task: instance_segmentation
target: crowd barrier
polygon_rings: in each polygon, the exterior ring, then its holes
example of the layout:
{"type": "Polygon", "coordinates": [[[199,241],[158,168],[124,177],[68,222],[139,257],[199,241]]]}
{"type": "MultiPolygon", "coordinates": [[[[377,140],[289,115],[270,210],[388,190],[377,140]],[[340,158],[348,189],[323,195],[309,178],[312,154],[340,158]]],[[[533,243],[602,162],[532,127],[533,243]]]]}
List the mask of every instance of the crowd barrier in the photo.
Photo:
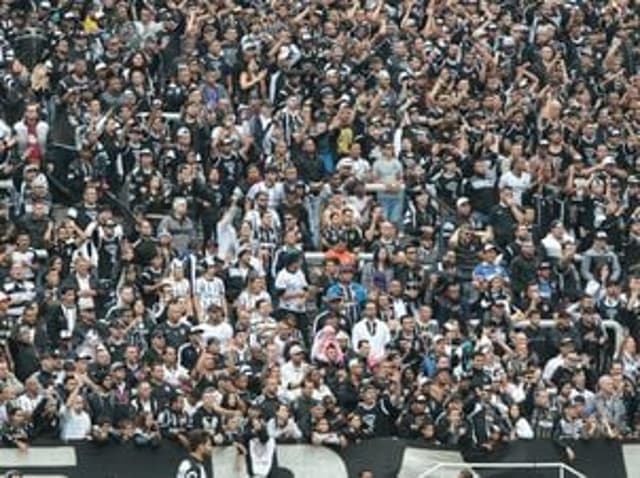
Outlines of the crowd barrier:
{"type": "MultiPolygon", "coordinates": [[[[483,453],[473,450],[463,453],[457,451],[429,447],[399,439],[383,438],[365,441],[339,450],[309,445],[279,445],[277,451],[279,467],[271,478],[356,478],[363,469],[371,470],[376,478],[419,478],[437,466],[461,468],[476,463],[475,473],[482,478],[526,477],[531,478],[558,478],[557,464],[565,462],[563,452],[552,441],[544,440],[518,441],[509,443],[492,453],[483,453]],[[509,464],[520,467],[525,462],[529,469],[518,470],[510,469],[509,464]],[[500,467],[492,466],[496,462],[500,463],[500,467]],[[556,463],[555,467],[544,465],[556,463]]],[[[13,449],[0,449],[0,474],[14,468],[34,477],[56,476],[70,478],[147,478],[172,477],[180,461],[187,453],[175,444],[163,443],[159,449],[137,448],[133,444],[99,446],[85,442],[59,446],[34,445],[26,453],[13,449]]],[[[593,478],[636,478],[640,476],[637,465],[640,445],[622,444],[616,441],[595,440],[571,443],[577,458],[569,465],[582,476],[593,478]]],[[[211,461],[215,477],[227,478],[247,478],[243,460],[239,459],[234,447],[217,447],[211,461]]],[[[436,477],[456,477],[456,473],[436,477]]],[[[567,471],[565,478],[573,476],[567,471]]]]}

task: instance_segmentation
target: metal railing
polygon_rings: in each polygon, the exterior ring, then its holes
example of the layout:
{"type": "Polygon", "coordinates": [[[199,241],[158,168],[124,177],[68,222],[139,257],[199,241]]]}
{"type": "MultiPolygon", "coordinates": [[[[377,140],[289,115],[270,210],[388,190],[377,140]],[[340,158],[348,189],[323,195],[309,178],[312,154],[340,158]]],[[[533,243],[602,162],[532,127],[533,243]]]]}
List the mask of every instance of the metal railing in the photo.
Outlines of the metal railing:
{"type": "MultiPolygon", "coordinates": [[[[326,256],[326,252],[316,251],[310,251],[304,253],[305,260],[308,264],[315,265],[320,265],[324,263],[326,256]]],[[[360,262],[370,262],[373,258],[373,253],[359,253],[356,259],[360,262]]]]}
{"type": "MultiPolygon", "coordinates": [[[[444,469],[511,469],[531,470],[542,469],[558,469],[558,478],[587,478],[587,476],[567,464],[560,462],[537,463],[533,462],[495,463],[448,463],[442,462],[434,465],[416,478],[427,478],[432,477],[434,473],[444,469]]],[[[473,476],[478,476],[475,472],[473,476]]]]}

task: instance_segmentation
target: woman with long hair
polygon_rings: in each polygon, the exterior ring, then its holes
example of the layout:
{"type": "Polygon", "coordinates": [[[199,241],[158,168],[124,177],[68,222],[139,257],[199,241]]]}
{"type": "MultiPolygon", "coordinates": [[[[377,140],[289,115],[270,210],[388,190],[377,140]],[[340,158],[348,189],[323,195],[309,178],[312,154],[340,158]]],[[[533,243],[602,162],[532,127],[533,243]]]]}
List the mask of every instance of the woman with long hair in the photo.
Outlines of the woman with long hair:
{"type": "Polygon", "coordinates": [[[636,340],[631,336],[627,336],[621,343],[617,358],[622,364],[623,368],[623,374],[634,380],[637,378],[640,370],[640,354],[638,351],[636,340]]]}
{"type": "Polygon", "coordinates": [[[373,257],[371,262],[367,262],[362,268],[361,275],[361,285],[367,290],[381,290],[386,292],[389,284],[393,278],[393,267],[389,253],[386,247],[378,247],[373,253],[373,257]]]}

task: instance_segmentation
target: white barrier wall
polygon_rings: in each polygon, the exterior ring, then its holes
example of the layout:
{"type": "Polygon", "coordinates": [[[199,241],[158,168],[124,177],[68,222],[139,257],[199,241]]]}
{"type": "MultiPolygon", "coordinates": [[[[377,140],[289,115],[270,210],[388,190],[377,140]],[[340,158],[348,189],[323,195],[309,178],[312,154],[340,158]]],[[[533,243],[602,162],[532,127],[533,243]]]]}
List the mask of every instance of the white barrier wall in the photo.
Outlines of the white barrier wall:
{"type": "MultiPolygon", "coordinates": [[[[348,473],[345,465],[341,458],[333,451],[326,448],[307,445],[279,445],[277,450],[278,464],[281,468],[286,468],[293,473],[294,477],[311,478],[348,478],[348,473]]],[[[234,447],[215,448],[212,457],[214,476],[229,478],[246,478],[246,465],[243,457],[239,457],[234,447]]]]}
{"type": "MultiPolygon", "coordinates": [[[[330,449],[311,445],[278,445],[278,462],[280,467],[290,470],[296,478],[349,478],[347,467],[340,456],[330,449]]],[[[56,468],[73,468],[78,466],[76,450],[73,446],[41,447],[31,447],[27,452],[21,452],[15,449],[0,448],[0,478],[3,471],[15,468],[30,468],[29,476],[36,478],[64,478],[65,470],[56,470],[56,468]]],[[[405,447],[398,478],[418,478],[432,466],[438,463],[460,463],[460,468],[464,468],[464,463],[459,452],[405,447]]],[[[212,458],[215,476],[225,478],[247,478],[244,457],[239,457],[234,447],[215,448],[212,458]]],[[[624,444],[622,449],[625,466],[629,478],[640,478],[640,444],[624,444]]],[[[456,476],[457,470],[448,469],[447,473],[433,475],[428,478],[450,478],[456,476]]]]}
{"type": "Polygon", "coordinates": [[[626,444],[622,446],[624,462],[629,478],[640,478],[640,444],[626,444]]]}
{"type": "MultiPolygon", "coordinates": [[[[400,471],[397,478],[418,478],[426,470],[438,463],[461,463],[461,468],[464,468],[464,461],[460,453],[455,451],[424,449],[407,447],[405,450],[400,471]]],[[[429,478],[434,478],[455,476],[449,468],[444,475],[435,475],[429,478]]]]}
{"type": "Polygon", "coordinates": [[[8,468],[18,468],[22,467],[29,468],[45,468],[68,467],[75,467],[77,463],[76,453],[74,447],[68,446],[63,446],[59,447],[30,447],[27,452],[22,452],[17,449],[0,448],[0,466],[8,468]]]}

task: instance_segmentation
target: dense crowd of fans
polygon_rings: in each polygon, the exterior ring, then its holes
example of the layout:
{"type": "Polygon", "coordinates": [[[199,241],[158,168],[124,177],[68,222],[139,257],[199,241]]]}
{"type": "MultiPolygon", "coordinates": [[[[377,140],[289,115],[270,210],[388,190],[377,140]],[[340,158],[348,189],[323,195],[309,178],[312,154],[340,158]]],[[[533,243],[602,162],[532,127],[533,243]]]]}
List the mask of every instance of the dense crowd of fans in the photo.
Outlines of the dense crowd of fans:
{"type": "Polygon", "coordinates": [[[550,438],[564,446],[571,459],[570,439],[600,437],[627,439],[638,435],[640,265],[640,29],[637,3],[629,1],[429,0],[277,0],[15,1],[0,5],[3,120],[0,124],[0,341],[0,435],[5,445],[26,449],[38,437],[157,447],[165,439],[185,443],[188,430],[205,429],[217,444],[241,443],[247,433],[267,433],[279,442],[302,442],[340,447],[372,437],[395,435],[427,443],[490,450],[511,439],[550,438]],[[619,337],[603,325],[618,325],[619,337]]]}

